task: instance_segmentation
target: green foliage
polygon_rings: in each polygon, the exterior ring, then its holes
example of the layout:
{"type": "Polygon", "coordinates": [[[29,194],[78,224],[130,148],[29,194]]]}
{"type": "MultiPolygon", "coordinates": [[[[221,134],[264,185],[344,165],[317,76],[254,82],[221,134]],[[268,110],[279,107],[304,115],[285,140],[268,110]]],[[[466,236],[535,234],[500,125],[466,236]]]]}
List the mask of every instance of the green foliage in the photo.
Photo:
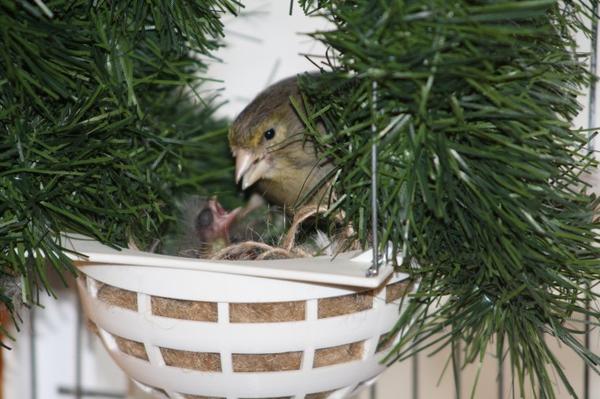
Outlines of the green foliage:
{"type": "Polygon", "coordinates": [[[509,355],[515,383],[523,390],[528,378],[542,398],[555,398],[551,368],[575,397],[557,359],[543,339],[557,339],[595,369],[600,357],[584,348],[577,335],[583,333],[582,323],[574,319],[588,312],[595,326],[600,315],[597,309],[586,310],[582,299],[599,299],[590,288],[600,277],[598,222],[592,222],[593,209],[599,202],[587,192],[581,175],[596,165],[585,150],[588,132],[571,127],[573,119],[581,109],[576,97],[591,81],[580,56],[575,53],[573,31],[584,28],[589,12],[583,5],[567,1],[381,0],[302,2],[306,11],[326,17],[335,27],[313,35],[331,49],[322,61],[326,74],[304,78],[304,91],[313,107],[311,121],[325,124],[328,135],[313,134],[324,152],[339,166],[335,187],[340,208],[365,243],[370,225],[370,152],[375,130],[378,147],[378,182],[380,242],[392,242],[404,255],[411,274],[421,284],[396,328],[404,334],[392,357],[403,358],[424,349],[434,350],[463,341],[465,363],[482,361],[489,344],[496,341],[498,358],[509,355]]]}
{"type": "MultiPolygon", "coordinates": [[[[597,300],[590,287],[600,276],[598,223],[592,222],[592,212],[598,201],[586,193],[581,175],[595,165],[585,152],[586,132],[572,128],[572,120],[580,110],[576,95],[591,81],[575,51],[572,31],[583,30],[590,13],[583,4],[570,1],[380,0],[302,0],[306,11],[327,17],[335,28],[313,35],[332,49],[323,60],[327,74],[303,80],[312,109],[311,121],[325,124],[328,135],[310,129],[321,148],[341,169],[335,180],[336,204],[366,244],[370,225],[370,153],[374,129],[379,147],[378,160],[380,242],[391,242],[406,255],[406,266],[421,285],[396,328],[404,333],[395,353],[399,359],[423,349],[436,349],[463,341],[465,363],[481,361],[490,342],[497,342],[497,356],[509,355],[516,382],[522,389],[528,377],[546,399],[555,397],[549,373],[552,368],[575,395],[543,337],[555,337],[594,367],[600,360],[576,339],[582,328],[573,317],[587,312],[596,326],[600,312],[583,308],[582,299],[597,300]]],[[[174,197],[184,192],[219,194],[226,206],[234,202],[230,160],[222,122],[214,120],[215,99],[197,99],[209,53],[218,47],[223,31],[220,17],[239,6],[235,0],[171,1],[167,2],[58,0],[50,2],[0,0],[0,302],[12,309],[12,296],[5,282],[22,277],[26,300],[34,302],[40,288],[48,289],[47,272],[74,273],[58,242],[59,232],[79,232],[113,245],[124,245],[130,238],[145,246],[172,226],[174,197]]]]}
{"type": "MultiPolygon", "coordinates": [[[[72,273],[74,269],[61,250],[58,238],[60,232],[79,232],[113,245],[125,245],[130,238],[143,245],[164,233],[172,220],[172,197],[187,190],[199,194],[232,189],[232,173],[223,122],[216,121],[212,115],[216,105],[212,99],[197,100],[197,92],[211,51],[217,48],[224,31],[219,17],[236,11],[236,0],[166,1],[60,1],[44,2],[0,0],[0,279],[22,278],[26,300],[35,302],[40,287],[48,290],[47,275],[49,270],[72,273]]],[[[0,302],[12,310],[12,298],[0,287],[0,302]]]]}

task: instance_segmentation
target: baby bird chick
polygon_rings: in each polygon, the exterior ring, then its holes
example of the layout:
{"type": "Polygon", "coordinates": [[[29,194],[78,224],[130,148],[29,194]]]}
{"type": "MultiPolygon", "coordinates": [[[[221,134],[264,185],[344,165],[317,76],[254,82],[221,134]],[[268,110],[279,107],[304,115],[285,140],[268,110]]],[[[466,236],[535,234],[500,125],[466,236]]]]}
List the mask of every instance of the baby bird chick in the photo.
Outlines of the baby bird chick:
{"type": "Polygon", "coordinates": [[[324,179],[333,167],[331,162],[320,157],[313,142],[306,136],[304,126],[292,104],[290,97],[294,98],[297,104],[302,104],[296,77],[294,76],[273,84],[258,95],[240,114],[232,124],[229,134],[229,144],[236,161],[235,179],[244,190],[256,184],[257,191],[273,204],[281,206],[289,213],[293,214],[299,203],[307,197],[305,204],[323,201],[327,185],[324,179]]]}
{"type": "Polygon", "coordinates": [[[242,208],[238,208],[228,213],[221,205],[215,197],[207,200],[196,197],[188,199],[184,205],[183,216],[185,223],[185,227],[183,242],[179,251],[180,255],[204,258],[208,258],[216,252],[230,244],[230,229],[242,208]]]}

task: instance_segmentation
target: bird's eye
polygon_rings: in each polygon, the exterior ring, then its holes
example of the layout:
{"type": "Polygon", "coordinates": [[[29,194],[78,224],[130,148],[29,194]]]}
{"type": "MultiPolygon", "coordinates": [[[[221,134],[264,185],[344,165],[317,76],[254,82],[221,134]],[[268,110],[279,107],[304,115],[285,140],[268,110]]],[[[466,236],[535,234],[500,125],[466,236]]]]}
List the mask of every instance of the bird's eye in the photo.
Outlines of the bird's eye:
{"type": "Polygon", "coordinates": [[[205,207],[198,215],[196,219],[196,229],[201,230],[208,227],[212,225],[213,221],[213,215],[210,209],[206,208],[205,207]]]}
{"type": "Polygon", "coordinates": [[[271,140],[275,135],[275,131],[272,127],[264,132],[264,136],[267,140],[271,140]]]}

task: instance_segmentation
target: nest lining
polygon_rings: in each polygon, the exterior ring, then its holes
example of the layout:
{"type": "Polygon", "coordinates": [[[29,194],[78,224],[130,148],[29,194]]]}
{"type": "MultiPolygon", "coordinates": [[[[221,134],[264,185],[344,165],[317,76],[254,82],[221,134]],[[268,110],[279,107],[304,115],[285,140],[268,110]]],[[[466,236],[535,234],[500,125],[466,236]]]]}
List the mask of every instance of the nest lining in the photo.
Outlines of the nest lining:
{"type": "Polygon", "coordinates": [[[299,370],[301,367],[303,351],[297,351],[295,352],[257,354],[232,354],[232,363],[234,372],[269,372],[282,371],[299,370]]]}
{"type": "Polygon", "coordinates": [[[364,341],[360,341],[358,342],[351,343],[333,347],[318,349],[315,352],[313,364],[313,368],[328,366],[362,359],[364,352],[364,341]]]}
{"type": "Polygon", "coordinates": [[[166,365],[174,367],[196,370],[206,372],[221,372],[221,357],[219,353],[197,352],[179,350],[161,347],[160,351],[166,365]]]}
{"type": "Polygon", "coordinates": [[[183,300],[152,296],[151,299],[151,306],[152,314],[164,317],[187,320],[213,322],[218,322],[218,307],[217,303],[213,302],[195,301],[183,300]]]}
{"type": "Polygon", "coordinates": [[[300,321],[305,320],[306,310],[306,301],[290,301],[286,302],[260,303],[229,303],[229,312],[230,322],[235,323],[260,323],[279,322],[300,321]]]}
{"type": "Polygon", "coordinates": [[[142,360],[149,361],[149,359],[145,347],[143,343],[121,337],[113,335],[118,348],[122,352],[128,355],[138,358],[142,360]]]}
{"type": "Polygon", "coordinates": [[[394,333],[391,331],[389,332],[381,335],[378,341],[378,343],[376,347],[376,353],[382,352],[383,351],[389,349],[394,341],[395,341],[399,334],[399,332],[394,333]]]}
{"type": "MultiPolygon", "coordinates": [[[[295,370],[299,370],[302,366],[303,351],[295,351],[291,352],[254,354],[232,353],[232,366],[234,372],[277,372],[295,370]]],[[[160,347],[160,352],[166,365],[169,366],[205,372],[222,372],[221,357],[219,353],[185,351],[170,348],[160,347]]],[[[312,367],[315,368],[345,363],[362,359],[365,346],[363,341],[350,343],[331,347],[316,349],[312,367]]],[[[113,335],[117,347],[121,352],[145,361],[149,360],[144,344],[140,342],[113,335]]],[[[383,350],[379,348],[383,343],[389,346],[393,340],[393,336],[388,339],[388,334],[384,334],[379,338],[378,351],[383,350]]]]}
{"type": "Polygon", "coordinates": [[[318,318],[320,319],[355,313],[370,309],[373,307],[373,290],[362,293],[358,293],[335,297],[319,299],[318,302],[318,318]]]}
{"type": "MultiPolygon", "coordinates": [[[[306,301],[284,301],[282,302],[256,303],[229,303],[229,322],[234,323],[256,323],[302,321],[306,319],[306,301]]],[[[214,302],[183,300],[152,296],[151,301],[152,315],[185,320],[212,322],[218,322],[218,304],[214,302]]],[[[318,319],[344,315],[372,309],[375,295],[379,294],[380,288],[336,297],[318,299],[318,319]]],[[[108,304],[130,310],[137,311],[137,293],[105,284],[102,284],[98,291],[98,299],[108,304]]],[[[398,301],[410,291],[412,283],[408,281],[400,281],[386,285],[385,302],[389,303],[398,301]]]]}
{"type": "MultiPolygon", "coordinates": [[[[335,297],[318,299],[318,319],[321,319],[361,312],[373,308],[374,296],[380,294],[382,289],[386,286],[385,303],[395,302],[407,294],[412,284],[407,281],[399,281],[376,289],[335,297]]],[[[286,301],[267,303],[229,303],[229,323],[269,323],[301,321],[306,319],[306,301],[286,301]]],[[[218,322],[218,307],[216,302],[191,301],[151,296],[152,314],[163,317],[204,322],[218,322]]],[[[253,354],[235,353],[231,357],[233,372],[272,372],[298,370],[302,367],[303,351],[294,352],[253,354]]],[[[222,372],[222,360],[219,353],[195,352],[160,347],[160,352],[167,366],[207,372],[222,372]]],[[[364,356],[365,345],[364,340],[315,350],[312,367],[322,367],[359,360],[364,356]]],[[[119,307],[137,312],[137,293],[108,285],[97,283],[98,289],[97,295],[98,299],[110,305],[119,307]]],[[[125,354],[147,361],[148,357],[144,344],[136,341],[114,336],[118,349],[125,354]]],[[[390,348],[398,334],[386,333],[379,336],[376,353],[390,348]]],[[[305,397],[315,399],[327,397],[332,391],[311,393],[305,397]]],[[[90,329],[97,332],[97,327],[90,321],[90,329]]]]}
{"type": "Polygon", "coordinates": [[[101,301],[111,305],[135,311],[137,311],[138,307],[137,300],[137,293],[105,284],[100,284],[98,289],[97,298],[101,301]]]}

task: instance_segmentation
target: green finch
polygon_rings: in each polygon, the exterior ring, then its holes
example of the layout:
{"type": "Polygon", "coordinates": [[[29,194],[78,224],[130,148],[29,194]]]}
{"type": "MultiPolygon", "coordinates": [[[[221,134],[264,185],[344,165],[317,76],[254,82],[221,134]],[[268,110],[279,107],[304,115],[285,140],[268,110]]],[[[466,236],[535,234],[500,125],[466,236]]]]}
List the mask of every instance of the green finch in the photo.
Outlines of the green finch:
{"type": "Polygon", "coordinates": [[[235,179],[241,186],[243,190],[253,187],[271,203],[281,206],[289,213],[294,213],[300,205],[322,202],[326,202],[324,197],[327,193],[329,185],[326,181],[333,168],[331,162],[320,156],[313,142],[305,133],[305,128],[290,99],[294,97],[296,104],[302,104],[296,76],[275,83],[264,90],[242,111],[232,124],[229,134],[229,144],[236,161],[235,179]]]}

